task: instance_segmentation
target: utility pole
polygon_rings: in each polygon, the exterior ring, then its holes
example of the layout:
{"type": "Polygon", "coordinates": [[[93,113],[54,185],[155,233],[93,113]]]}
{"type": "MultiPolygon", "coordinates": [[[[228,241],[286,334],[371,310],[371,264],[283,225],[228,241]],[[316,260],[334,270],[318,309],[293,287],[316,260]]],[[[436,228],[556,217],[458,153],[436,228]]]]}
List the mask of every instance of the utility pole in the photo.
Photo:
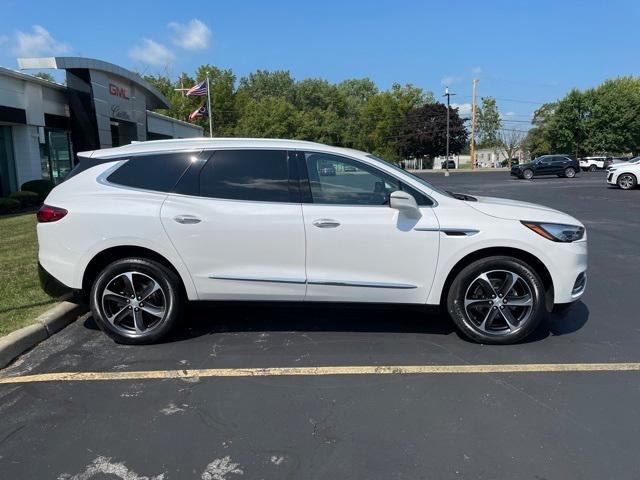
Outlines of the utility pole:
{"type": "Polygon", "coordinates": [[[471,157],[472,169],[475,169],[477,166],[476,160],[475,143],[476,119],[476,87],[479,80],[480,79],[474,78],[472,84],[472,115],[471,136],[470,151],[471,157]]]}
{"type": "Polygon", "coordinates": [[[450,175],[449,174],[449,163],[448,165],[449,157],[450,135],[450,96],[457,95],[449,92],[448,85],[445,89],[445,93],[443,96],[447,97],[447,105],[446,128],[446,158],[445,162],[446,170],[446,176],[450,175]]]}

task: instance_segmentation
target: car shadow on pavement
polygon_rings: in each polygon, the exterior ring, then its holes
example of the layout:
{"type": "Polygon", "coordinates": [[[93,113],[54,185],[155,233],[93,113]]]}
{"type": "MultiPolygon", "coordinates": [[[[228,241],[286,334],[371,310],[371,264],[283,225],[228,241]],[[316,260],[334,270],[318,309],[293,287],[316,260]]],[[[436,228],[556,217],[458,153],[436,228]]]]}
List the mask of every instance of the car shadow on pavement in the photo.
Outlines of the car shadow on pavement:
{"type": "MultiPolygon", "coordinates": [[[[437,307],[398,305],[295,303],[278,303],[258,302],[249,304],[241,302],[199,302],[190,305],[181,324],[166,338],[159,343],[171,343],[214,334],[232,332],[329,332],[417,333],[428,335],[448,335],[455,333],[461,340],[473,343],[458,332],[449,317],[437,307]]],[[[548,314],[535,331],[520,343],[524,344],[540,341],[550,336],[562,336],[578,331],[587,323],[590,309],[580,300],[565,312],[548,314]]],[[[84,321],[85,329],[100,330],[91,316],[84,321]]]]}
{"type": "Polygon", "coordinates": [[[577,301],[575,304],[568,308],[565,312],[548,314],[547,317],[536,330],[521,343],[529,343],[539,341],[551,336],[560,336],[573,333],[581,329],[587,322],[589,318],[589,308],[581,301],[577,301]]]}
{"type": "Polygon", "coordinates": [[[274,303],[211,303],[207,302],[190,305],[183,326],[176,329],[165,341],[170,342],[206,335],[225,332],[299,331],[304,332],[379,332],[418,333],[440,335],[448,335],[454,332],[454,327],[448,318],[440,315],[438,308],[389,305],[321,304],[307,303],[294,304],[274,303]]]}

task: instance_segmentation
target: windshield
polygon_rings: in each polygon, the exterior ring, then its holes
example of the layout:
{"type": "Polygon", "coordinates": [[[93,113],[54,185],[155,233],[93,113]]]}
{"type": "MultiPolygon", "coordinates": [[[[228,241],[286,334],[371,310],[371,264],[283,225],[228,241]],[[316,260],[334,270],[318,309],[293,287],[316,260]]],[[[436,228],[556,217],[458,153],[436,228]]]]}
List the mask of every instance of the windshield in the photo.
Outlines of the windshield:
{"type": "Polygon", "coordinates": [[[433,185],[420,177],[401,168],[395,164],[372,154],[367,154],[367,157],[384,163],[392,168],[397,171],[409,176],[424,186],[440,194],[451,198],[455,198],[448,192],[440,188],[433,185]]]}
{"type": "Polygon", "coordinates": [[[629,161],[628,163],[632,164],[636,164],[640,163],[640,156],[636,157],[635,157],[630,160],[629,161]]]}

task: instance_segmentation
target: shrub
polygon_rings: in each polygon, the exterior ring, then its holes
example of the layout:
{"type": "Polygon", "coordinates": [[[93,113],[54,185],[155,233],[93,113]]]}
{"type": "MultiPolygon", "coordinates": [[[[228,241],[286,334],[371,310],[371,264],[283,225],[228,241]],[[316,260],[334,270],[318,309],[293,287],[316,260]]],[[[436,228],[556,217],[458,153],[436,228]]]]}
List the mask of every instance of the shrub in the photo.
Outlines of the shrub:
{"type": "Polygon", "coordinates": [[[11,213],[17,211],[20,207],[20,202],[12,198],[0,198],[0,214],[4,214],[11,213]]]}
{"type": "Polygon", "coordinates": [[[20,205],[24,208],[29,208],[37,206],[39,203],[39,197],[37,193],[29,191],[18,191],[20,192],[15,192],[10,195],[9,198],[18,201],[20,205]]]}
{"type": "Polygon", "coordinates": [[[29,181],[25,183],[21,186],[21,191],[35,192],[38,196],[38,202],[40,203],[44,202],[45,198],[53,188],[54,184],[50,180],[42,179],[40,180],[35,180],[29,181]]]}

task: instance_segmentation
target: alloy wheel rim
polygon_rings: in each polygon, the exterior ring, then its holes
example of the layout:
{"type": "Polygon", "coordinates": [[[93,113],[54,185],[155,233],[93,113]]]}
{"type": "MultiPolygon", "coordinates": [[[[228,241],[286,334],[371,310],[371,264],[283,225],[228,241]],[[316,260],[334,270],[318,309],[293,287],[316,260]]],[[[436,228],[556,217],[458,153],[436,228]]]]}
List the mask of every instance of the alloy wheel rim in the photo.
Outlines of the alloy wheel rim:
{"type": "Polygon", "coordinates": [[[566,174],[569,178],[573,178],[571,177],[575,176],[575,171],[573,169],[569,168],[570,169],[567,169],[566,174]]]}
{"type": "Polygon", "coordinates": [[[630,189],[633,183],[631,177],[628,175],[623,175],[620,179],[620,186],[625,189],[630,189]]]}
{"type": "Polygon", "coordinates": [[[524,172],[524,176],[527,180],[528,179],[532,178],[533,174],[534,173],[529,170],[527,170],[524,172]]]}
{"type": "Polygon", "coordinates": [[[107,320],[116,330],[127,336],[138,336],[146,334],[158,327],[166,317],[167,309],[166,295],[159,283],[149,275],[136,271],[128,271],[114,276],[106,285],[102,293],[101,300],[102,309],[107,320]]]}
{"type": "Polygon", "coordinates": [[[474,328],[486,334],[495,335],[510,335],[521,329],[531,317],[533,312],[534,302],[532,291],[529,285],[520,275],[508,270],[491,270],[480,274],[469,284],[464,297],[464,306],[466,317],[474,328]]]}

